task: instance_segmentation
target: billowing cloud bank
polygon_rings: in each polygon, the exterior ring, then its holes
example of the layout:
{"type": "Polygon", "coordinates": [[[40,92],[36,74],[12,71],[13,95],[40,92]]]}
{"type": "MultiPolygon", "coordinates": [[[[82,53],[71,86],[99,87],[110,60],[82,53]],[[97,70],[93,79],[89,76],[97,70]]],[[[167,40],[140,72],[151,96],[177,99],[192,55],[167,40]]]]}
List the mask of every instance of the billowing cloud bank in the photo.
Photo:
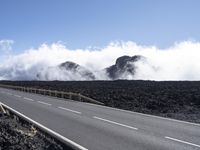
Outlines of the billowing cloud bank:
{"type": "MultiPolygon", "coordinates": [[[[37,73],[47,69],[49,67],[56,66],[66,61],[71,61],[81,65],[86,68],[93,72],[96,72],[97,79],[102,80],[109,79],[106,75],[101,72],[97,72],[115,63],[115,60],[119,57],[125,55],[133,56],[136,55],[141,55],[147,58],[147,61],[139,61],[135,64],[137,68],[135,75],[130,78],[130,75],[127,79],[157,80],[200,80],[200,42],[188,41],[177,43],[170,47],[166,49],[160,49],[153,46],[146,46],[138,45],[133,42],[119,42],[111,43],[107,46],[103,48],[99,49],[92,48],[88,49],[79,49],[73,50],[69,49],[64,45],[60,43],[46,44],[41,45],[38,49],[31,49],[27,50],[20,54],[16,55],[7,55],[5,59],[1,61],[0,66],[0,79],[15,80],[37,80],[37,73]]],[[[52,76],[49,80],[53,80],[57,79],[62,80],[69,80],[60,71],[59,73],[55,70],[51,72],[52,76]],[[61,76],[58,79],[57,76],[61,76]]],[[[82,80],[81,76],[77,76],[75,80],[82,80]]],[[[122,77],[125,79],[127,77],[122,77]]]]}

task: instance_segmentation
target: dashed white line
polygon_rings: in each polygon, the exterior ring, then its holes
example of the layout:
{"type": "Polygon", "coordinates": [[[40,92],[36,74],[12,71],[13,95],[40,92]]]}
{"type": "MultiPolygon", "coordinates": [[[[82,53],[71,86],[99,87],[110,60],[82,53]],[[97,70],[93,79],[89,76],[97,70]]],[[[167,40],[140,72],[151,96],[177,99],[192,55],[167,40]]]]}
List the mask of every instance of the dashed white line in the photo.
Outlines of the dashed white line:
{"type": "Polygon", "coordinates": [[[89,105],[99,107],[108,109],[112,110],[119,111],[127,113],[139,115],[147,117],[155,118],[165,120],[176,122],[181,123],[187,124],[189,125],[200,126],[200,124],[196,123],[189,122],[180,120],[176,120],[176,119],[169,118],[158,116],[147,114],[137,112],[126,110],[121,109],[117,108],[114,108],[106,106],[96,104],[88,103],[84,103],[85,105],[89,105]]]}
{"type": "Polygon", "coordinates": [[[188,142],[184,141],[174,138],[166,136],[165,138],[170,140],[175,141],[181,143],[182,143],[193,146],[200,148],[200,145],[195,144],[188,142]]]}
{"type": "Polygon", "coordinates": [[[123,124],[109,120],[105,119],[99,117],[93,116],[94,119],[96,119],[106,122],[110,123],[121,126],[132,129],[137,130],[139,129],[128,125],[123,124]]]}
{"type": "Polygon", "coordinates": [[[11,93],[7,93],[9,95],[13,95],[11,93]]]}
{"type": "Polygon", "coordinates": [[[13,95],[16,97],[20,98],[22,96],[18,95],[13,95]]]}
{"type": "Polygon", "coordinates": [[[51,104],[40,101],[36,101],[39,103],[50,106],[53,104],[51,104]]]}
{"type": "Polygon", "coordinates": [[[34,101],[34,100],[30,98],[24,97],[24,99],[30,101],[34,101]]]}
{"type": "Polygon", "coordinates": [[[58,107],[58,108],[68,111],[79,114],[81,114],[83,113],[73,110],[62,107],[58,107]]]}
{"type": "Polygon", "coordinates": [[[82,150],[88,150],[88,149],[82,146],[77,143],[76,143],[73,141],[58,133],[49,128],[47,128],[47,127],[43,125],[38,122],[35,121],[21,113],[8,106],[7,105],[2,103],[4,106],[5,107],[13,112],[18,115],[22,117],[23,118],[24,118],[30,122],[34,124],[38,127],[41,128],[46,131],[49,132],[63,141],[68,145],[72,146],[73,149],[82,150]]]}

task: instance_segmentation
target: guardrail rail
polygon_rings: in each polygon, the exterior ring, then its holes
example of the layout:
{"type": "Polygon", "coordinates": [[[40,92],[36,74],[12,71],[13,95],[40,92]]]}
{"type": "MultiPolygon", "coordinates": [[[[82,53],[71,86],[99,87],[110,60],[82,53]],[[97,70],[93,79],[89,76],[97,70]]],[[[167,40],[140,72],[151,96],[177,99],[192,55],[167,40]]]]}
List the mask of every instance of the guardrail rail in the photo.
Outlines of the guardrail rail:
{"type": "Polygon", "coordinates": [[[79,93],[78,94],[76,93],[60,91],[52,90],[41,89],[28,87],[16,86],[10,85],[0,84],[0,87],[9,89],[18,90],[20,91],[32,93],[45,95],[57,97],[65,99],[67,99],[83,102],[87,102],[96,104],[100,105],[104,105],[104,103],[98,101],[83,95],[79,93]]]}
{"type": "Polygon", "coordinates": [[[35,121],[23,114],[19,112],[5,104],[0,102],[0,111],[11,116],[11,115],[16,117],[25,124],[25,122],[31,124],[31,126],[37,130],[38,130],[46,136],[49,137],[53,138],[57,142],[62,145],[63,148],[67,150],[89,150],[76,143],[65,137],[54,131],[39,123],[35,121]]]}

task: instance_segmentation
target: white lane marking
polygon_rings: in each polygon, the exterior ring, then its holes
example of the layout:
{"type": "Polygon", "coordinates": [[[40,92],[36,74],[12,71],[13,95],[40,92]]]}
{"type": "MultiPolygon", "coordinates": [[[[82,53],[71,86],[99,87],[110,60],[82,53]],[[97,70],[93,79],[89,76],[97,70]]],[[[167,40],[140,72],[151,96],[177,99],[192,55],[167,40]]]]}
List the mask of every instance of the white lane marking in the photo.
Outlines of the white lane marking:
{"type": "Polygon", "coordinates": [[[116,108],[112,108],[112,107],[105,106],[94,104],[89,103],[85,103],[83,104],[94,106],[100,107],[113,110],[118,111],[124,112],[127,113],[135,114],[147,117],[150,117],[159,119],[171,121],[181,123],[192,125],[196,126],[200,126],[200,124],[196,123],[189,122],[180,120],[178,120],[170,118],[163,117],[151,115],[150,114],[146,114],[132,111],[125,110],[116,108]]]}
{"type": "Polygon", "coordinates": [[[81,114],[83,113],[73,110],[62,107],[58,107],[58,108],[68,111],[79,114],[81,114]]]}
{"type": "Polygon", "coordinates": [[[139,129],[128,125],[127,125],[115,122],[110,120],[104,119],[99,117],[93,116],[94,119],[97,119],[102,121],[107,122],[121,126],[132,129],[137,130],[139,129]]]}
{"type": "Polygon", "coordinates": [[[34,101],[34,100],[30,98],[24,97],[24,99],[30,101],[34,101]]]}
{"type": "MultiPolygon", "coordinates": [[[[178,120],[170,118],[157,116],[148,114],[141,113],[132,111],[125,110],[116,108],[114,108],[106,106],[94,104],[89,103],[85,103],[83,104],[94,106],[100,107],[113,110],[118,111],[119,111],[127,113],[135,114],[144,116],[149,117],[160,119],[165,120],[176,122],[181,123],[187,124],[189,125],[200,126],[200,124],[196,123],[189,122],[180,120],[178,120]]],[[[54,98],[55,98],[57,97],[53,97],[45,95],[39,95],[42,96],[54,98]]],[[[73,100],[72,100],[66,99],[70,101],[75,101],[73,100]]],[[[2,93],[7,93],[3,91],[2,91],[2,93]]],[[[34,93],[30,93],[28,94],[32,94],[34,93]]],[[[62,98],[58,98],[56,99],[60,99],[62,98]]]]}
{"type": "Polygon", "coordinates": [[[188,142],[177,139],[170,137],[166,136],[165,138],[171,140],[181,143],[182,143],[193,146],[198,147],[200,148],[200,145],[195,144],[188,142]]]}
{"type": "Polygon", "coordinates": [[[36,101],[39,103],[50,106],[53,104],[51,104],[40,101],[36,101]]]}
{"type": "Polygon", "coordinates": [[[13,95],[11,93],[7,93],[9,95],[13,95]]]}
{"type": "Polygon", "coordinates": [[[18,95],[13,95],[16,97],[20,98],[22,96],[18,95]]]}
{"type": "Polygon", "coordinates": [[[67,138],[63,136],[49,128],[47,128],[47,127],[43,125],[38,122],[35,121],[21,113],[17,111],[12,108],[1,102],[3,105],[5,107],[21,117],[24,118],[30,122],[34,124],[38,127],[43,129],[52,134],[66,143],[71,146],[75,149],[80,150],[88,150],[88,149],[82,146],[67,138]]]}

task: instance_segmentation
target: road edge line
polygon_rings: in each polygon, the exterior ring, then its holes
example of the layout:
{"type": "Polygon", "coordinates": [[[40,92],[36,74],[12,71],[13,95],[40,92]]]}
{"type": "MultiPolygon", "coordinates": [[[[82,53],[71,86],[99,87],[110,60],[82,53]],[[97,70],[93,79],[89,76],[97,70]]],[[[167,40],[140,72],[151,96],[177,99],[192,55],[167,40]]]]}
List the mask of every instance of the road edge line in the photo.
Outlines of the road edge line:
{"type": "Polygon", "coordinates": [[[64,142],[65,143],[69,146],[75,149],[76,150],[88,150],[88,149],[82,146],[67,138],[52,130],[48,128],[36,121],[28,117],[22,113],[19,112],[5,104],[1,102],[1,103],[3,106],[4,107],[8,109],[14,113],[18,115],[28,121],[32,123],[38,127],[42,129],[48,133],[50,133],[50,135],[52,135],[57,138],[64,142]]]}
{"type": "MultiPolygon", "coordinates": [[[[84,104],[94,106],[101,107],[113,110],[124,112],[134,114],[143,115],[141,116],[151,117],[155,118],[160,119],[171,121],[178,122],[178,123],[182,123],[190,125],[192,125],[200,127],[200,123],[196,123],[180,120],[171,118],[159,116],[148,114],[138,112],[127,110],[116,108],[102,105],[94,104],[86,102],[81,102],[84,104]]],[[[56,97],[52,97],[47,95],[38,94],[36,95],[47,97],[53,99],[64,100],[65,102],[67,101],[76,102],[78,102],[73,100],[67,99],[65,99],[56,97]]],[[[6,90],[10,90],[14,91],[16,90],[8,89],[6,90]]],[[[25,93],[27,92],[19,91],[17,92],[21,92],[25,93]]],[[[30,94],[34,94],[35,96],[35,93],[28,93],[30,94]]]]}

